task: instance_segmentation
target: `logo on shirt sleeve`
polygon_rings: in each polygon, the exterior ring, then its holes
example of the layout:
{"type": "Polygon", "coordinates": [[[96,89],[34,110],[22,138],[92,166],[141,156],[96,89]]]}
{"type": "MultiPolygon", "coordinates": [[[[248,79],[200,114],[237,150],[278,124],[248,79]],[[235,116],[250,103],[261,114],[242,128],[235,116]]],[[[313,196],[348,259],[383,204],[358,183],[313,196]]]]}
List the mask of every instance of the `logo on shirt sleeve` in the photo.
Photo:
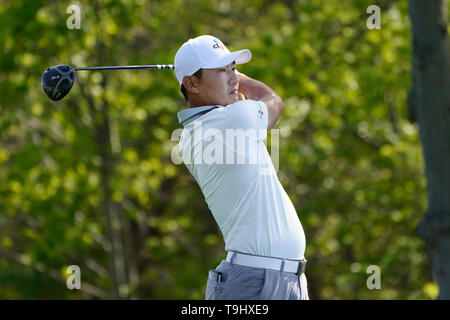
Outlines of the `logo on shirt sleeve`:
{"type": "Polygon", "coordinates": [[[258,111],[258,112],[260,119],[263,117],[263,113],[264,114],[262,109],[260,105],[258,111]]]}

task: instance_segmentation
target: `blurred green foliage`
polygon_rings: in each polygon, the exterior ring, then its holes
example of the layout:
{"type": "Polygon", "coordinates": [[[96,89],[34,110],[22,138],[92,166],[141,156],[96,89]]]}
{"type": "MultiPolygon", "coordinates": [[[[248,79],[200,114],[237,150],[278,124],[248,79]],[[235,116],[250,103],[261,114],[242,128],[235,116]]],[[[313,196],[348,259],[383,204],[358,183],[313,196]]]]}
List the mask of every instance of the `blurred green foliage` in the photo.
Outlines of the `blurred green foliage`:
{"type": "Polygon", "coordinates": [[[429,299],[438,296],[423,241],[416,234],[416,227],[426,208],[424,168],[417,126],[408,122],[406,97],[411,84],[411,54],[410,25],[406,1],[380,1],[382,29],[370,30],[366,27],[368,0],[291,1],[170,0],[21,1],[3,0],[0,4],[0,246],[0,299],[87,299],[110,298],[114,283],[110,277],[109,255],[111,245],[107,229],[105,198],[105,184],[111,198],[109,209],[117,212],[129,270],[126,284],[119,287],[123,298],[154,299],[203,299],[207,272],[225,257],[223,240],[199,188],[183,164],[175,164],[170,158],[177,144],[176,129],[181,128],[175,114],[186,106],[173,72],[160,70],[77,72],[77,80],[70,94],[60,102],[51,102],[42,91],[39,78],[47,67],[66,63],[75,67],[105,65],[172,64],[177,49],[187,39],[203,34],[214,34],[232,50],[249,48],[254,58],[238,70],[273,87],[284,99],[286,107],[276,127],[280,133],[279,178],[295,206],[305,230],[308,285],[311,299],[429,299]],[[81,267],[82,290],[67,290],[65,268],[74,264],[81,267]],[[82,13],[80,30],[68,30],[66,7],[78,3],[82,13]],[[381,290],[369,290],[366,285],[368,265],[378,265],[381,270],[381,290]]]}

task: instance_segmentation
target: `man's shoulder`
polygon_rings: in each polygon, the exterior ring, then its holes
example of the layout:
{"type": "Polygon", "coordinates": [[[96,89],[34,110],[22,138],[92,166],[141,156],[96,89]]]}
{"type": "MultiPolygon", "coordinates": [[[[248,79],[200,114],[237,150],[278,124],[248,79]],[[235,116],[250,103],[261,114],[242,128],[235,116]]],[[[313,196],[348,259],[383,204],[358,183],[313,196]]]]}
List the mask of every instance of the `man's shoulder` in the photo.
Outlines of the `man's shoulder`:
{"type": "Polygon", "coordinates": [[[244,115],[257,116],[259,110],[265,110],[266,108],[264,102],[252,100],[241,100],[227,106],[222,110],[221,111],[231,116],[238,116],[240,117],[244,115]]]}
{"type": "Polygon", "coordinates": [[[202,116],[217,108],[219,108],[222,106],[199,106],[201,107],[187,108],[182,110],[177,113],[178,117],[179,123],[185,125],[191,122],[192,122],[192,120],[202,116]]]}
{"type": "Polygon", "coordinates": [[[226,106],[215,105],[217,106],[206,106],[184,109],[178,113],[179,122],[183,124],[185,128],[188,127],[194,127],[194,122],[200,121],[206,125],[219,128],[232,128],[236,127],[243,128],[247,128],[260,127],[264,121],[264,118],[267,117],[267,109],[264,103],[265,102],[252,100],[241,100],[226,106]]]}
{"type": "Polygon", "coordinates": [[[263,101],[247,100],[242,100],[234,103],[228,106],[222,111],[226,113],[232,121],[236,121],[241,124],[244,123],[249,126],[253,126],[255,125],[259,127],[259,122],[266,116],[267,118],[267,108],[263,101]]]}
{"type": "Polygon", "coordinates": [[[261,101],[259,101],[248,99],[244,99],[246,100],[240,100],[229,105],[226,107],[243,107],[241,106],[247,107],[251,107],[260,104],[265,104],[261,101]]]}

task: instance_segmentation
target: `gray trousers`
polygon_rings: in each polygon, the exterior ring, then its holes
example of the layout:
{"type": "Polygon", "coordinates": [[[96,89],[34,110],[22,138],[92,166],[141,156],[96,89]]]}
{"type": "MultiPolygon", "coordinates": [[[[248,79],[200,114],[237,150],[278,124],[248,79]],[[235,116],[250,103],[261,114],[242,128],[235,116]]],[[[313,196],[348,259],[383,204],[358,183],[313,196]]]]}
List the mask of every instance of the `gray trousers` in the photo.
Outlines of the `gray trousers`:
{"type": "Polygon", "coordinates": [[[309,300],[306,277],[304,272],[300,277],[293,273],[276,270],[244,266],[230,263],[224,259],[214,271],[210,271],[210,275],[221,275],[217,278],[212,276],[208,276],[207,286],[205,296],[205,300],[309,300]]]}

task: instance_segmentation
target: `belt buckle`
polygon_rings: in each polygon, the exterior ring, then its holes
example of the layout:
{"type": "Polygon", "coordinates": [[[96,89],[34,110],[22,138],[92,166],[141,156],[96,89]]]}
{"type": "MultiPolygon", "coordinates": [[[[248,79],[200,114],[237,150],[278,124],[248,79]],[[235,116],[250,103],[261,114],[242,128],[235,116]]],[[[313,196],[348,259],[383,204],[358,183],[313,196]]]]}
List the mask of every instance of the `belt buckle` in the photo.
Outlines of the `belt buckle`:
{"type": "Polygon", "coordinates": [[[298,262],[297,275],[299,276],[305,272],[306,266],[306,260],[302,260],[298,262]]]}

